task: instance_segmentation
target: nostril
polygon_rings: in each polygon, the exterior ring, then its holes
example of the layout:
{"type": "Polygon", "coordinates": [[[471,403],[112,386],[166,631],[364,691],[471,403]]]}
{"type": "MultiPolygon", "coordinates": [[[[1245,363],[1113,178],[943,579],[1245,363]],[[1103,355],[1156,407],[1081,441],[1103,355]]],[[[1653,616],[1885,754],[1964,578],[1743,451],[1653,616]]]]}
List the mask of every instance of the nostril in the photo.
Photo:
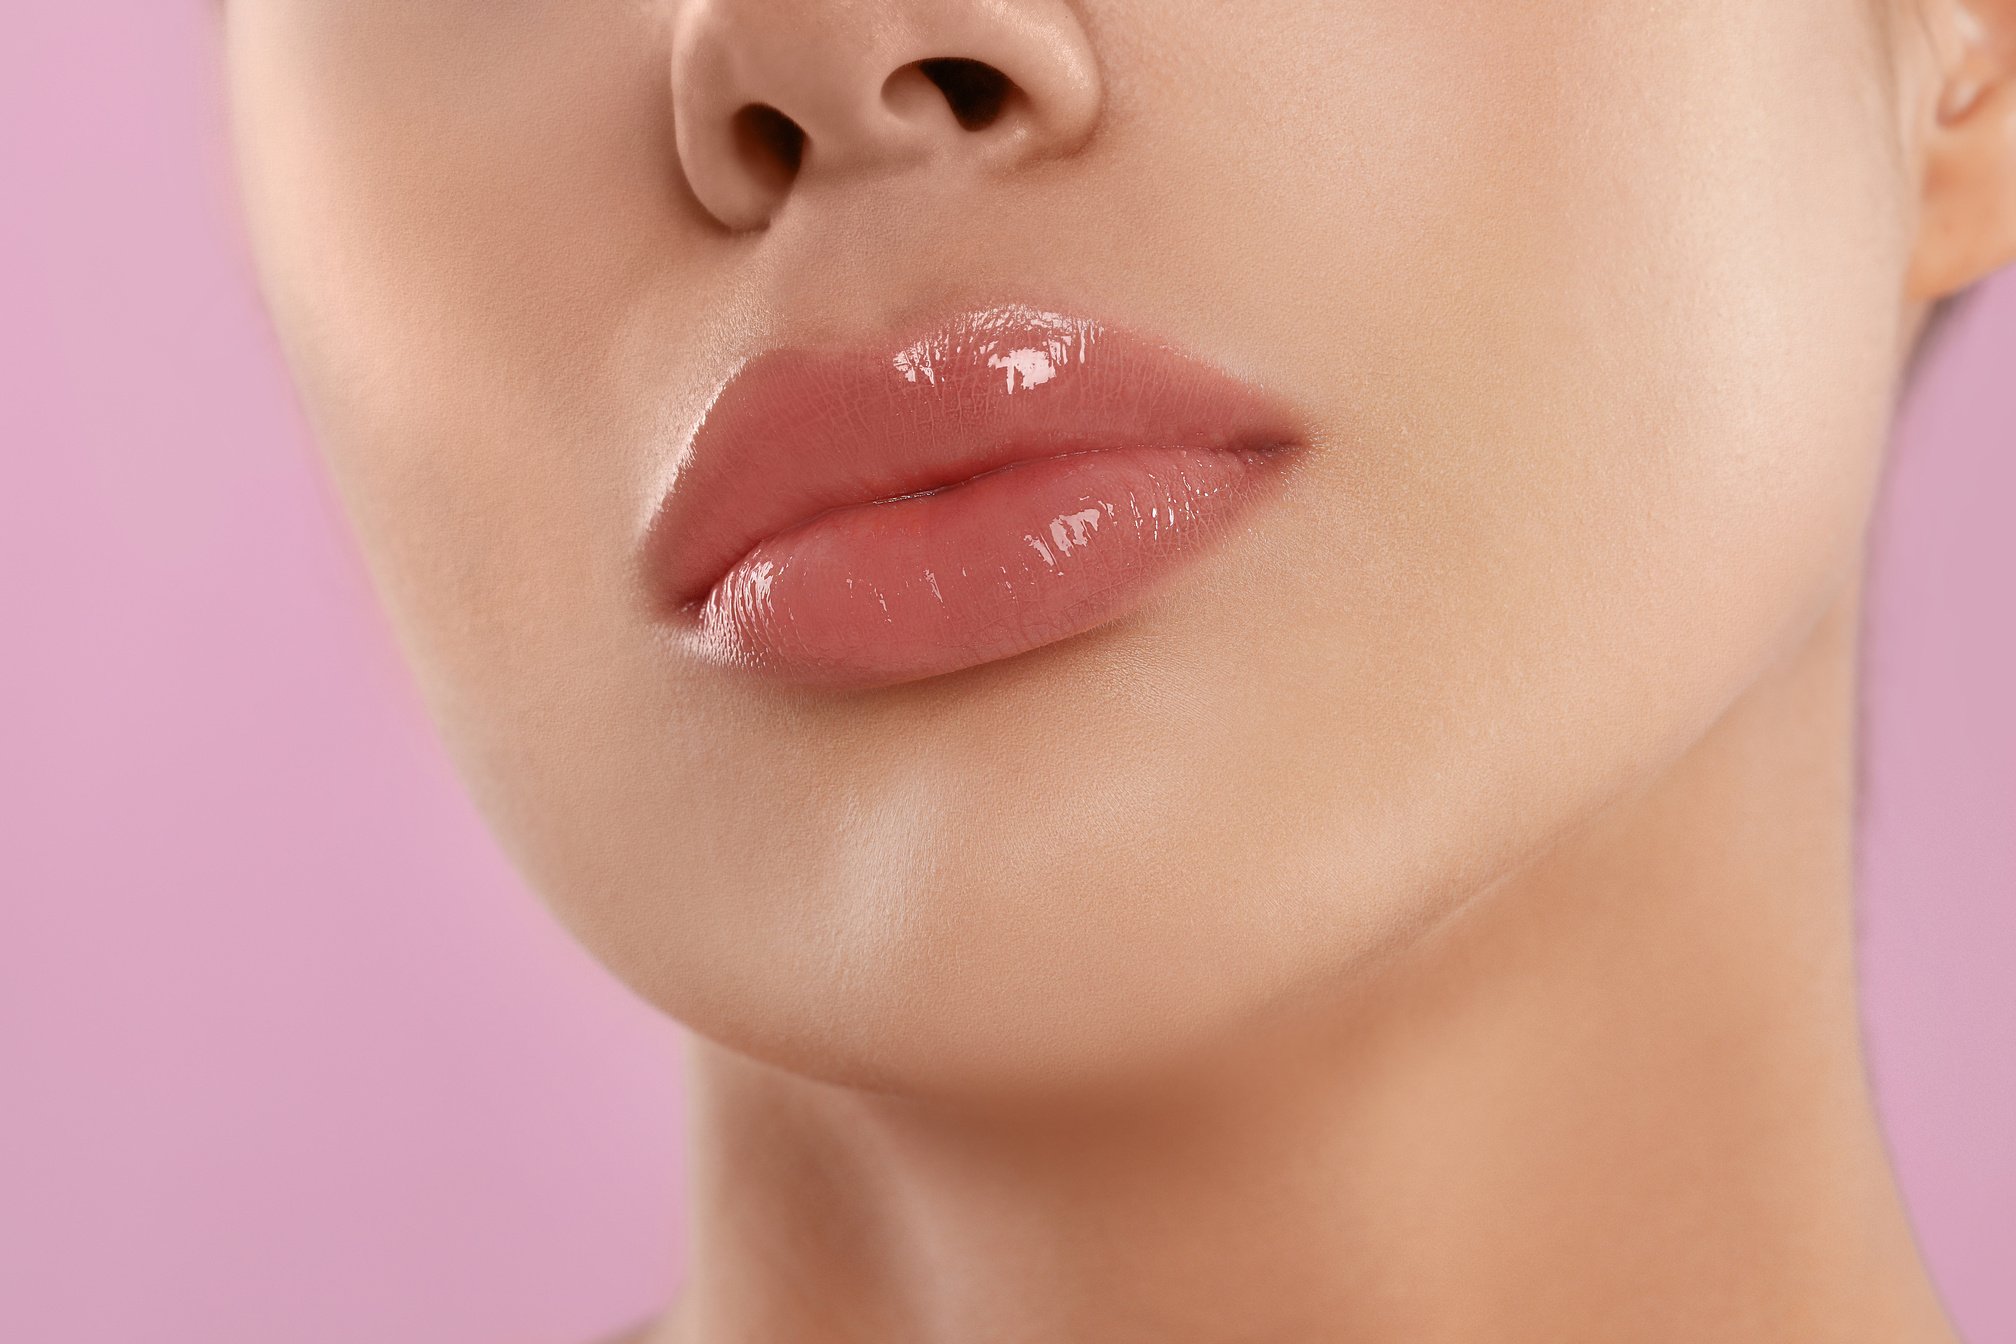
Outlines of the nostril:
{"type": "Polygon", "coordinates": [[[803,163],[807,136],[803,129],[787,115],[767,104],[749,104],[734,114],[732,124],[738,155],[773,189],[785,189],[794,181],[803,163]]]}
{"type": "Polygon", "coordinates": [[[943,95],[955,118],[964,129],[971,131],[985,130],[999,119],[1016,89],[1014,82],[997,68],[977,60],[947,57],[923,60],[915,66],[943,95]]]}

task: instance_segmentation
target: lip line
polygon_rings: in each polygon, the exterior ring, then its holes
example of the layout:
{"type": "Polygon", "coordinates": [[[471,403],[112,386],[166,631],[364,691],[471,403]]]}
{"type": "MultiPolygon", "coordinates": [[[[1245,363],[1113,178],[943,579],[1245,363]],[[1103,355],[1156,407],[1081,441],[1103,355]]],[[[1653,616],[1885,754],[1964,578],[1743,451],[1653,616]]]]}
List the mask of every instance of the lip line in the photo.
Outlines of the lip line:
{"type": "MultiPolygon", "coordinates": [[[[693,585],[673,602],[673,610],[690,616],[698,612],[727,576],[769,542],[834,514],[944,494],[967,487],[977,481],[1028,467],[1081,457],[1119,452],[1163,449],[1174,452],[1185,446],[1123,440],[1064,450],[1009,457],[983,469],[952,480],[875,497],[830,504],[803,515],[756,538],[703,583],[693,585]]],[[[1228,443],[1212,445],[1187,445],[1194,450],[1258,456],[1294,452],[1300,440],[1277,434],[1232,435],[1228,443]]]]}
{"type": "Polygon", "coordinates": [[[1191,559],[1202,556],[1320,440],[1306,411],[1256,379],[1149,333],[1021,303],[949,313],[893,352],[880,341],[775,345],[740,359],[690,427],[639,541],[637,576],[649,619],[667,623],[681,659],[762,680],[834,687],[894,685],[1012,656],[1115,620],[1191,559]],[[1115,527],[1096,547],[1050,553],[1023,533],[1070,523],[1075,541],[1079,505],[1095,505],[1115,527]],[[942,590],[933,571],[954,573],[942,590]]]}

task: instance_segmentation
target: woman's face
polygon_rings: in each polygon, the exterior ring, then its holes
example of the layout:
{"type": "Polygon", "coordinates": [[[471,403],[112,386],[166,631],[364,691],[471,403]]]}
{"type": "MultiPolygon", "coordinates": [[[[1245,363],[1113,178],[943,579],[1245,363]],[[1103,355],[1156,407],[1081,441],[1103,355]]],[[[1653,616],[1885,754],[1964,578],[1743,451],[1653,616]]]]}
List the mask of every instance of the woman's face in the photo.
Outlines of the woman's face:
{"type": "MultiPolygon", "coordinates": [[[[1530,0],[1030,0],[425,0],[233,0],[227,24],[246,192],[266,287],[316,427],[401,637],[468,782],[518,864],[582,940],[645,996],[708,1035],[788,1066],[855,1083],[924,1090],[1042,1085],[1198,1047],[1291,998],[1349,982],[1354,971],[1672,762],[1852,585],[1909,322],[1903,295],[1915,223],[1885,18],[1859,0],[1530,0]],[[724,383],[768,353],[888,349],[959,314],[1017,305],[1113,325],[1225,371],[1301,424],[1293,468],[1184,564],[1085,632],[939,675],[818,685],[706,654],[652,590],[651,520],[704,523],[660,508],[724,383]],[[1001,122],[968,132],[902,67],[928,55],[986,60],[1014,82],[1001,122]],[[885,96],[913,139],[894,152],[836,113],[885,96]],[[773,103],[809,127],[796,179],[783,140],[736,112],[773,103]]],[[[788,443],[754,474],[774,493],[799,467],[788,443]]],[[[736,495],[714,493],[710,526],[735,521],[736,495]]]]}

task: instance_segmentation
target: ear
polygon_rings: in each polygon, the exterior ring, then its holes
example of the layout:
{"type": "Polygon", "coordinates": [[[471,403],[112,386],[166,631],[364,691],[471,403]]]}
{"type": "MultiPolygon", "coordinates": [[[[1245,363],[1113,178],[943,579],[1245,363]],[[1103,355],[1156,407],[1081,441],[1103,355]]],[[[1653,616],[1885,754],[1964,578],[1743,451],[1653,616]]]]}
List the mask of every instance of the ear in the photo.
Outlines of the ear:
{"type": "Polygon", "coordinates": [[[1956,293],[2016,258],[2016,0],[1924,0],[1933,41],[1933,81],[1920,124],[1921,203],[1919,232],[1907,281],[1910,298],[1931,302],[1956,293]]]}

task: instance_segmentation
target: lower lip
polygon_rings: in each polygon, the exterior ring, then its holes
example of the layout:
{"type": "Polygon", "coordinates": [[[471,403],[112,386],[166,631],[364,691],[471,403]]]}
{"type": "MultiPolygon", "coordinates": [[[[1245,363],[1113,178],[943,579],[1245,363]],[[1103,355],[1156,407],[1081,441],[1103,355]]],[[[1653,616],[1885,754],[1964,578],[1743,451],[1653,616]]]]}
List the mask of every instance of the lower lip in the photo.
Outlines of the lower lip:
{"type": "Polygon", "coordinates": [[[1090,630],[1141,604],[1160,579],[1221,536],[1260,493],[1284,453],[1274,448],[1119,447],[1024,460],[931,492],[831,510],[762,542],[735,564],[697,606],[691,638],[708,660],[803,683],[844,689],[892,685],[999,661],[1090,630]]]}

